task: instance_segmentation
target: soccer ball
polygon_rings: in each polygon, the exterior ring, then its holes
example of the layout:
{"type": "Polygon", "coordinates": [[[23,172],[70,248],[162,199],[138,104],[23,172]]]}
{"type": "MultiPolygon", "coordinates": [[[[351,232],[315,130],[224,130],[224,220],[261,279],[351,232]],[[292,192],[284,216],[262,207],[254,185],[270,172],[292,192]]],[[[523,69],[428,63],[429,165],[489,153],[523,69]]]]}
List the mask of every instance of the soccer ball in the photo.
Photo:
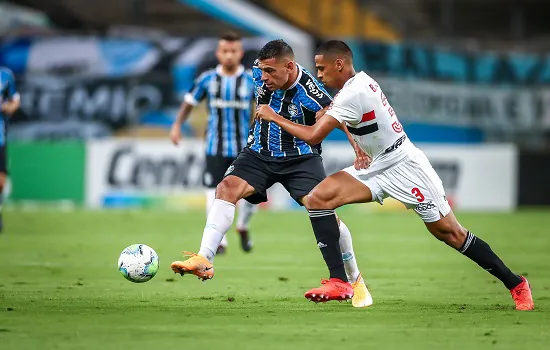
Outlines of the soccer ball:
{"type": "Polygon", "coordinates": [[[159,265],[159,259],[157,253],[150,247],[144,244],[133,244],[123,250],[118,260],[118,268],[121,274],[129,281],[137,283],[147,282],[155,276],[158,271],[159,265]]]}

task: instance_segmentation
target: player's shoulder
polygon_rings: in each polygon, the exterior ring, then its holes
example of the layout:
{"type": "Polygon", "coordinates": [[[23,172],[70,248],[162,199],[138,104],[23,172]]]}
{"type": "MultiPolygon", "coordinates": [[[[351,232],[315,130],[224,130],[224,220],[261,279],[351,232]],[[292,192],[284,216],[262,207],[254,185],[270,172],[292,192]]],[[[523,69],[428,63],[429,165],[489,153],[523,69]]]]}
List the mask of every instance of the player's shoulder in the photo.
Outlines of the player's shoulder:
{"type": "Polygon", "coordinates": [[[216,68],[211,68],[209,69],[204,70],[197,76],[196,80],[200,82],[203,81],[210,79],[218,74],[216,68]]]}
{"type": "Polygon", "coordinates": [[[14,74],[10,68],[2,66],[1,68],[0,66],[0,74],[4,79],[8,78],[10,79],[14,79],[14,74]]]}

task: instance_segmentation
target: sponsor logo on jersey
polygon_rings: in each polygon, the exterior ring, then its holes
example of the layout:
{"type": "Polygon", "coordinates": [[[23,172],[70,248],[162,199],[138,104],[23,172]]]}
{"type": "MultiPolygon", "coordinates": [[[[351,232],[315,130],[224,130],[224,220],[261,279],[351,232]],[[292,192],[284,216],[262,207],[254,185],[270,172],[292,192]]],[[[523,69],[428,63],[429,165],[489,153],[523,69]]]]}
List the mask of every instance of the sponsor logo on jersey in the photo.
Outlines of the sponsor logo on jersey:
{"type": "Polygon", "coordinates": [[[308,87],[310,93],[318,98],[322,98],[324,94],[323,93],[323,92],[318,89],[314,82],[310,79],[306,82],[306,86],[308,87]]]}
{"type": "Polygon", "coordinates": [[[392,123],[392,129],[397,133],[401,133],[403,130],[403,128],[399,121],[394,121],[396,122],[392,123]]]}
{"type": "Polygon", "coordinates": [[[251,105],[247,102],[249,101],[229,100],[218,99],[212,99],[209,104],[211,108],[226,108],[243,109],[248,109],[251,105]]]}

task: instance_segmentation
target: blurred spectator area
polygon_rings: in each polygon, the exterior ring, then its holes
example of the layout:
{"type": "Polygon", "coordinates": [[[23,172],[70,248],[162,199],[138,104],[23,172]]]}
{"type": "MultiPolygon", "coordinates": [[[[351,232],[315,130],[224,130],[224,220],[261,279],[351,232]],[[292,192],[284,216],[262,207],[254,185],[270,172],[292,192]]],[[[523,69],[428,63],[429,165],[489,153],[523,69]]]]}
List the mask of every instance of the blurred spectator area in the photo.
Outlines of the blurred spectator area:
{"type": "Polygon", "coordinates": [[[175,0],[95,0],[91,2],[87,0],[17,0],[11,2],[35,8],[46,13],[54,25],[65,30],[89,31],[99,33],[105,32],[115,24],[121,26],[128,25],[153,28],[169,34],[192,36],[216,36],[225,31],[236,29],[230,25],[212,18],[175,0]]]}

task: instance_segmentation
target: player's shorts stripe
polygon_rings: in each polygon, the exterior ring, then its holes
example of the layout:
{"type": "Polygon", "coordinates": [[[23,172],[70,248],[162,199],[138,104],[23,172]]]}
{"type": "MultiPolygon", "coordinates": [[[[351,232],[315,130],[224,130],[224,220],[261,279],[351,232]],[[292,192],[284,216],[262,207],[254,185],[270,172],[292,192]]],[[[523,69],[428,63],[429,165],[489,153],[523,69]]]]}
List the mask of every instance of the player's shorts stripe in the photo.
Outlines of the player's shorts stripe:
{"type": "Polygon", "coordinates": [[[373,124],[372,124],[357,128],[352,127],[348,125],[348,129],[350,133],[358,136],[362,136],[373,133],[379,130],[378,125],[379,124],[375,123],[373,124]]]}

